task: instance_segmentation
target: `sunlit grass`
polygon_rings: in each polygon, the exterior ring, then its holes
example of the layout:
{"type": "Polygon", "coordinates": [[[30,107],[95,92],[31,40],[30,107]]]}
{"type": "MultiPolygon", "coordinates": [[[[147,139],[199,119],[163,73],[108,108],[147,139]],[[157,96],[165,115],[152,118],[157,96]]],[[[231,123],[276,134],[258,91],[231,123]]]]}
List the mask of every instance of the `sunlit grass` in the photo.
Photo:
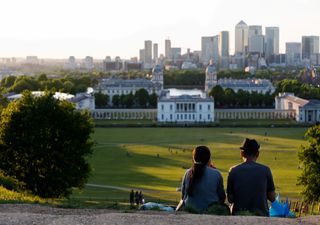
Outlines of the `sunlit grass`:
{"type": "MultiPolygon", "coordinates": [[[[146,198],[170,201],[175,201],[180,198],[180,193],[176,191],[187,168],[191,166],[191,150],[198,145],[208,145],[211,149],[213,162],[222,173],[226,185],[227,176],[230,167],[242,162],[239,155],[239,147],[245,137],[257,139],[261,146],[261,152],[258,162],[268,165],[272,169],[277,192],[281,192],[282,196],[288,196],[292,198],[299,198],[300,187],[296,186],[297,177],[300,173],[297,152],[298,148],[305,143],[304,134],[307,128],[97,128],[93,138],[97,141],[94,154],[90,161],[94,170],[90,178],[89,183],[118,186],[136,189],[149,189],[145,193],[146,198]]],[[[108,199],[128,199],[128,192],[111,190],[106,188],[86,188],[80,193],[75,191],[74,198],[93,198],[98,197],[108,199]]]]}

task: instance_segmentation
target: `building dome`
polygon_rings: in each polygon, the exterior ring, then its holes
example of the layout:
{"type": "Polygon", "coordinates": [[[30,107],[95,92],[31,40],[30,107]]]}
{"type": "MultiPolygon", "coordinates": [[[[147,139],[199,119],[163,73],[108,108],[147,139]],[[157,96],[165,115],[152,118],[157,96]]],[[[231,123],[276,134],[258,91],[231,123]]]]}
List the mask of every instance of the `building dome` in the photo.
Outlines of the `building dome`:
{"type": "Polygon", "coordinates": [[[216,67],[212,64],[211,64],[207,66],[206,70],[206,74],[211,73],[216,73],[216,67]]]}
{"type": "Polygon", "coordinates": [[[162,66],[158,64],[153,68],[152,73],[161,73],[162,71],[162,66]]]}

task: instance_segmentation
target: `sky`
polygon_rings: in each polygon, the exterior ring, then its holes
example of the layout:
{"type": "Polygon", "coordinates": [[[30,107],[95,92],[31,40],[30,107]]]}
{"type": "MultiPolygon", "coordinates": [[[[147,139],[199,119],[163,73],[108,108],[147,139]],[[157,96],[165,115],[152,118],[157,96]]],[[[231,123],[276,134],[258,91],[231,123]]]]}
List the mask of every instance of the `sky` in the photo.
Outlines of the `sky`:
{"type": "Polygon", "coordinates": [[[144,40],[151,40],[159,45],[159,53],[164,53],[164,42],[167,37],[171,40],[172,47],[181,47],[183,54],[189,47],[192,51],[201,49],[201,36],[211,36],[216,35],[221,31],[225,30],[230,32],[230,53],[234,53],[234,27],[241,19],[249,25],[263,25],[263,31],[266,26],[280,26],[280,52],[285,52],[285,42],[301,42],[301,35],[320,35],[320,0],[314,0],[134,0],[0,0],[0,57],[24,57],[28,55],[36,55],[41,58],[67,58],[72,55],[79,59],[88,56],[101,59],[109,55],[113,58],[117,56],[128,59],[135,56],[139,56],[139,49],[144,48],[144,40]]]}

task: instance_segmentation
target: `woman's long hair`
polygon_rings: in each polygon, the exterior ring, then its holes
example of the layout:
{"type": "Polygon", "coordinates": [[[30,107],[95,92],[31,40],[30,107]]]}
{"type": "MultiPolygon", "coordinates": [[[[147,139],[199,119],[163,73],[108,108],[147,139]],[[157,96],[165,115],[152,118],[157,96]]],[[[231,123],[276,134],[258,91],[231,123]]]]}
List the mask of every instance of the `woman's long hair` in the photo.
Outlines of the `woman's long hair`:
{"type": "Polygon", "coordinates": [[[193,164],[191,169],[189,173],[189,183],[187,189],[187,194],[190,196],[192,196],[195,184],[196,184],[196,182],[200,180],[203,175],[205,169],[207,165],[210,160],[211,155],[210,150],[208,147],[204,146],[199,146],[194,149],[193,150],[192,154],[193,160],[193,164]]]}

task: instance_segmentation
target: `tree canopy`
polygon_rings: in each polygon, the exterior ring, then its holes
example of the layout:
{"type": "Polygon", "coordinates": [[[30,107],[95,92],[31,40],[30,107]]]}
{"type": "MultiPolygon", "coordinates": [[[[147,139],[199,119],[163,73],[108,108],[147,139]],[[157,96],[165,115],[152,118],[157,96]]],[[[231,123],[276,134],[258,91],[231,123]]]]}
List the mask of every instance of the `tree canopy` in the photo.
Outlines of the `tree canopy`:
{"type": "Polygon", "coordinates": [[[25,183],[25,187],[33,193],[42,197],[55,197],[68,196],[71,192],[71,187],[82,187],[86,182],[90,171],[90,167],[87,161],[87,157],[91,155],[93,151],[92,147],[93,143],[91,136],[94,127],[90,116],[87,111],[77,111],[72,103],[55,99],[51,93],[47,93],[41,97],[33,97],[30,92],[24,92],[21,98],[10,103],[1,113],[0,139],[0,169],[4,171],[7,175],[15,177],[20,181],[25,183]]]}
{"type": "Polygon", "coordinates": [[[306,201],[310,202],[315,201],[315,202],[320,201],[320,125],[316,125],[308,129],[306,133],[306,137],[308,138],[308,145],[301,147],[298,155],[299,159],[303,166],[302,174],[298,178],[298,185],[301,185],[303,189],[302,194],[306,201]]]}

